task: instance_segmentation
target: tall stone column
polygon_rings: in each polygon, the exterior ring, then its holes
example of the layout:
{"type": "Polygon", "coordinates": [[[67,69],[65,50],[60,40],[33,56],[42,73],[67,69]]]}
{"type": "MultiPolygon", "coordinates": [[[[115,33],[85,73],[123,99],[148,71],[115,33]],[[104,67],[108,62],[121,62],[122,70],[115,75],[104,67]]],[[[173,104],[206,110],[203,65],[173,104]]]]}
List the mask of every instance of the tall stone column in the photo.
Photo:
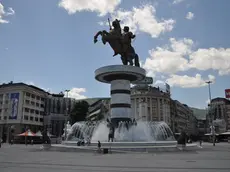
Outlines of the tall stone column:
{"type": "Polygon", "coordinates": [[[113,126],[117,126],[120,121],[131,121],[133,117],[131,113],[131,109],[130,84],[133,82],[140,81],[144,79],[145,77],[145,70],[141,68],[132,66],[118,65],[113,65],[111,66],[107,66],[100,68],[95,71],[95,79],[101,82],[111,84],[111,88],[110,92],[111,98],[111,102],[110,106],[111,112],[110,116],[111,122],[115,125],[113,126]]]}

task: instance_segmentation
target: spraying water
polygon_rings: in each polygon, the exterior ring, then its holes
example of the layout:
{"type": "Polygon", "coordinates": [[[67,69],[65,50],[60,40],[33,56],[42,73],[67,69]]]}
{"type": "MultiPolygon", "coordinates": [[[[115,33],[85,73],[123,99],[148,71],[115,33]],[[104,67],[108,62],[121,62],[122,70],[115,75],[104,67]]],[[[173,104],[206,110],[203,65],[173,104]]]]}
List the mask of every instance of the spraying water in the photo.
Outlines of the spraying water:
{"type": "MultiPolygon", "coordinates": [[[[118,126],[115,130],[114,137],[114,141],[117,142],[140,142],[163,141],[175,141],[175,139],[171,130],[168,125],[164,122],[163,121],[159,122],[137,121],[134,125],[130,125],[126,122],[119,122],[118,126]]],[[[83,121],[85,122],[78,122],[72,125],[72,126],[69,132],[68,131],[67,141],[73,141],[86,140],[90,140],[90,142],[96,142],[99,140],[103,142],[107,142],[108,141],[109,129],[108,123],[105,121],[91,122],[87,122],[83,121]]]]}

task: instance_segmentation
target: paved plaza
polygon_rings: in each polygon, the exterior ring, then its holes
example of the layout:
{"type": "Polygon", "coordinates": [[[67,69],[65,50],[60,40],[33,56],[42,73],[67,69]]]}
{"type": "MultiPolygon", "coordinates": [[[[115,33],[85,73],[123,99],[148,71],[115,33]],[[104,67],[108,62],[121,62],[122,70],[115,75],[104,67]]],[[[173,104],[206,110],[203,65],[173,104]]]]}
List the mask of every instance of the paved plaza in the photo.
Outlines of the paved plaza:
{"type": "Polygon", "coordinates": [[[104,154],[69,152],[58,152],[40,151],[39,149],[40,145],[12,145],[4,144],[0,150],[0,172],[73,172],[71,171],[80,172],[144,172],[192,172],[190,171],[199,172],[230,172],[230,144],[226,143],[218,143],[215,148],[210,144],[204,142],[203,148],[197,151],[171,152],[162,152],[147,154],[148,153],[118,154],[104,154]]]}

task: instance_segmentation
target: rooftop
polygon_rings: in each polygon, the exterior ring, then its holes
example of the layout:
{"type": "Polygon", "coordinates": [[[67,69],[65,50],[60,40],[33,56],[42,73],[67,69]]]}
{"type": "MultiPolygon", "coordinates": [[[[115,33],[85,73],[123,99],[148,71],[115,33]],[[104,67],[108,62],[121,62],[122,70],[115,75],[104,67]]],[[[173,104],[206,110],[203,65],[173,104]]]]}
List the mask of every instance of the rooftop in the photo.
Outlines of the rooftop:
{"type": "Polygon", "coordinates": [[[17,83],[13,83],[13,81],[12,81],[8,83],[4,83],[0,85],[0,89],[3,88],[5,88],[15,86],[25,86],[41,91],[46,93],[48,92],[44,90],[33,85],[29,85],[22,82],[17,83]]]}

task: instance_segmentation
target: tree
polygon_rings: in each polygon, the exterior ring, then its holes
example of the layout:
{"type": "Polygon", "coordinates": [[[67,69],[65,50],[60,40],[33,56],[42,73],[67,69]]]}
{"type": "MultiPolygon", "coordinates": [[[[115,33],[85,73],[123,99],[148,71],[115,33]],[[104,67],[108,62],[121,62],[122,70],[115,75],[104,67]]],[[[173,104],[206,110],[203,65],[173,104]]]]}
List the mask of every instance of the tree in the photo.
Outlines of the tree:
{"type": "Polygon", "coordinates": [[[102,113],[98,113],[100,114],[97,114],[97,121],[99,121],[103,119],[104,119],[104,115],[102,113]]]}
{"type": "Polygon", "coordinates": [[[78,101],[80,102],[76,102],[70,114],[71,122],[73,125],[76,122],[81,121],[85,121],[89,106],[88,102],[84,101],[78,101]]]}

